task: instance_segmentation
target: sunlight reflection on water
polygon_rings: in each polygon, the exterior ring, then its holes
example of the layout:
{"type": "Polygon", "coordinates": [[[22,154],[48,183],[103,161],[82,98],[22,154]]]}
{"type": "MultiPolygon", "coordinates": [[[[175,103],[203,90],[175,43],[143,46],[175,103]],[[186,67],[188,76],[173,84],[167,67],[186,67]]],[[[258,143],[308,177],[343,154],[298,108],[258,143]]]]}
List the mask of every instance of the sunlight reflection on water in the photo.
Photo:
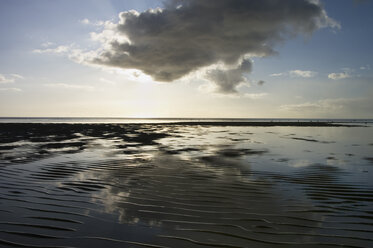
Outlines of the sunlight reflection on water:
{"type": "Polygon", "coordinates": [[[0,228],[0,240],[29,245],[89,247],[133,247],[133,242],[164,247],[210,247],[216,244],[227,244],[237,247],[270,247],[307,244],[319,247],[341,244],[369,247],[372,243],[372,200],[373,193],[372,168],[373,127],[230,127],[145,124],[126,126],[67,126],[64,132],[41,138],[37,130],[41,126],[33,126],[35,133],[9,139],[13,142],[1,144],[0,228]],[[51,235],[49,239],[29,238],[34,233],[41,235],[51,235]],[[63,239],[51,239],[60,235],[63,239]]]}

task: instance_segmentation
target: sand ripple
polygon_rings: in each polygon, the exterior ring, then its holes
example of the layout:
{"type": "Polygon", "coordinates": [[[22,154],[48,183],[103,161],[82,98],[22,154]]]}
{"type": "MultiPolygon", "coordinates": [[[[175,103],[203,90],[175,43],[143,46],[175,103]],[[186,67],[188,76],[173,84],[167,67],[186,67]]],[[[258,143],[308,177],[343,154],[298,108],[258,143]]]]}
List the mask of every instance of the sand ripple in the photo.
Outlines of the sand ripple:
{"type": "MultiPolygon", "coordinates": [[[[59,129],[51,123],[47,132],[45,126],[34,124],[28,133],[18,129],[22,126],[7,130],[7,138],[2,147],[3,156],[0,165],[0,246],[5,247],[151,247],[159,248],[172,247],[356,247],[373,247],[373,187],[350,179],[351,172],[338,166],[316,163],[282,172],[278,171],[253,169],[247,166],[248,161],[254,164],[277,155],[269,148],[257,147],[244,148],[231,145],[206,145],[197,140],[205,130],[200,127],[179,127],[156,125],[64,125],[59,129]],[[167,144],[158,141],[165,138],[172,139],[167,144]],[[67,147],[74,148],[73,152],[61,149],[67,147]],[[185,143],[186,134],[191,143],[185,143]],[[44,150],[44,154],[34,152],[44,150]],[[19,153],[24,157],[18,160],[19,153]]],[[[251,139],[256,130],[247,126],[246,134],[232,132],[228,127],[220,127],[218,138],[224,133],[225,137],[241,144],[251,139]]],[[[304,142],[304,139],[286,139],[290,142],[304,142]]],[[[323,142],[324,146],[333,146],[335,142],[323,142]]],[[[314,138],[308,138],[311,144],[317,143],[314,138]]],[[[284,159],[280,163],[289,163],[284,159]]],[[[285,135],[278,134],[279,139],[285,135]]],[[[267,135],[277,135],[272,132],[267,135]]]]}

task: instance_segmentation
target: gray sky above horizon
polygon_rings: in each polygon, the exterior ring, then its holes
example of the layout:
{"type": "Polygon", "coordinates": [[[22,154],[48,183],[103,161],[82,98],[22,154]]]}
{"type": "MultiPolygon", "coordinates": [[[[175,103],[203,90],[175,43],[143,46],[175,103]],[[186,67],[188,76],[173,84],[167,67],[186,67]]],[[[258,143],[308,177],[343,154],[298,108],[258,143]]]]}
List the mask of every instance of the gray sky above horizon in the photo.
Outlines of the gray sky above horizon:
{"type": "Polygon", "coordinates": [[[255,1],[233,0],[169,0],[165,1],[143,0],[126,1],[120,0],[103,1],[99,0],[76,1],[70,0],[1,0],[0,8],[0,116],[7,117],[37,116],[54,117],[183,117],[302,118],[373,118],[373,62],[372,1],[340,0],[303,0],[255,1]]]}

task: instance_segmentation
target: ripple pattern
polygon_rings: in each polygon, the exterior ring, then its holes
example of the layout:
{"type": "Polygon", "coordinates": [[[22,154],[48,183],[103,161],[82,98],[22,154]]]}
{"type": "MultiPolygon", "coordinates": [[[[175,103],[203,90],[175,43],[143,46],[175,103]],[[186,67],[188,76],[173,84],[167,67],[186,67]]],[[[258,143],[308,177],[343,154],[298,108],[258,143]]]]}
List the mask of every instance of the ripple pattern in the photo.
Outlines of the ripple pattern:
{"type": "MultiPolygon", "coordinates": [[[[271,151],[252,147],[235,151],[232,147],[221,146],[201,152],[201,144],[186,144],[183,148],[158,143],[158,139],[172,136],[172,140],[182,139],[188,134],[189,139],[196,139],[189,130],[183,133],[184,127],[175,127],[144,125],[130,126],[130,131],[125,131],[126,125],[121,125],[120,129],[107,124],[99,130],[108,137],[100,137],[94,125],[81,136],[77,134],[84,128],[72,128],[65,134],[66,140],[75,146],[83,141],[85,148],[66,153],[62,151],[48,152],[48,156],[26,157],[21,161],[14,160],[16,153],[12,154],[10,163],[4,156],[0,166],[0,247],[149,247],[316,247],[373,247],[373,189],[368,185],[363,185],[358,182],[343,180],[351,173],[336,166],[314,163],[308,166],[294,169],[286,173],[242,167],[242,163],[250,163],[263,156],[270,156],[271,151]],[[136,142],[140,143],[129,153],[124,152],[136,142]],[[116,134],[122,128],[126,136],[116,134]]],[[[251,137],[233,133],[229,128],[224,127],[227,137],[242,142],[242,137],[251,137]]],[[[14,143],[19,141],[10,138],[3,146],[5,151],[16,149],[14,143]]],[[[39,136],[42,131],[35,131],[34,139],[39,136]]],[[[199,127],[193,127],[194,133],[198,133],[199,127]]],[[[290,142],[303,142],[298,139],[290,142]]],[[[335,143],[324,143],[329,146],[335,143]]]]}

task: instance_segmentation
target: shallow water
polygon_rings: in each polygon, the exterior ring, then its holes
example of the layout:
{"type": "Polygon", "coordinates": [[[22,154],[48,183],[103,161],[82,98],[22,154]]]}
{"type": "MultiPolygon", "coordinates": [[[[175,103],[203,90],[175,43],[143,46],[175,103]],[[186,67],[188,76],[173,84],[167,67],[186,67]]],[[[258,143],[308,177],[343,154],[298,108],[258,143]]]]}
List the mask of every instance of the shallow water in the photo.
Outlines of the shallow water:
{"type": "Polygon", "coordinates": [[[330,247],[373,247],[373,174],[373,127],[249,127],[241,126],[231,127],[139,124],[135,125],[72,125],[34,124],[30,125],[0,126],[0,247],[7,247],[185,247],[330,247]]]}
{"type": "Polygon", "coordinates": [[[112,117],[110,118],[100,117],[33,117],[0,117],[0,123],[73,123],[77,124],[90,123],[123,123],[131,124],[135,123],[139,124],[148,123],[152,123],[195,122],[231,122],[229,123],[236,122],[294,122],[327,122],[357,124],[366,123],[373,124],[373,119],[322,119],[308,118],[304,119],[288,118],[120,118],[112,117]]]}

